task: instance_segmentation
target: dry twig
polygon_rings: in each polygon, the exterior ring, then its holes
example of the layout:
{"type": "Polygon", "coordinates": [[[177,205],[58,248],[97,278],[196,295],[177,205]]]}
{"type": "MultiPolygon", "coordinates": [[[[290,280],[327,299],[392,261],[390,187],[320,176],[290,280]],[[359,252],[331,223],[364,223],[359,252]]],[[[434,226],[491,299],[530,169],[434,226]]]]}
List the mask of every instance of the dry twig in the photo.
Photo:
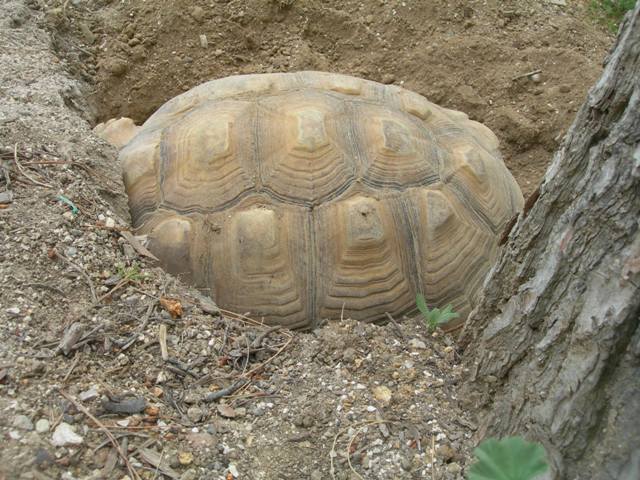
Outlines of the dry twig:
{"type": "Polygon", "coordinates": [[[59,393],[73,404],[77,409],[83,413],[99,427],[109,439],[123,461],[130,475],[133,480],[141,480],[140,477],[130,463],[126,455],[122,450],[118,442],[111,432],[107,429],[105,425],[89,412],[88,409],[78,402],[71,396],[62,390],[59,390],[59,393]]]}
{"type": "Polygon", "coordinates": [[[385,313],[386,315],[393,325],[394,329],[401,339],[405,338],[400,327],[400,326],[390,313],[386,312],[385,313]]]}
{"type": "Polygon", "coordinates": [[[358,474],[354,468],[353,467],[350,460],[351,456],[351,447],[355,439],[362,429],[360,427],[354,434],[350,440],[347,446],[347,459],[348,465],[349,467],[352,471],[360,480],[364,480],[362,476],[358,474]]]}
{"type": "Polygon", "coordinates": [[[203,401],[206,402],[212,402],[217,400],[223,397],[230,395],[250,382],[246,379],[240,379],[228,387],[206,395],[203,401]]]}
{"type": "Polygon", "coordinates": [[[98,303],[99,301],[97,297],[95,288],[91,279],[85,269],[78,264],[77,264],[64,255],[57,251],[56,250],[56,255],[62,259],[70,265],[81,274],[86,281],[90,289],[92,298],[95,303],[98,303]]]}
{"type": "Polygon", "coordinates": [[[512,78],[512,82],[521,78],[530,77],[537,74],[541,73],[542,71],[541,69],[537,69],[530,72],[525,73],[512,78]]]}
{"type": "Polygon", "coordinates": [[[294,336],[290,336],[287,342],[273,355],[266,360],[247,372],[242,375],[243,377],[250,378],[253,374],[262,369],[268,364],[272,362],[277,356],[281,354],[292,341],[294,336]]]}
{"type": "Polygon", "coordinates": [[[437,475],[435,459],[435,436],[430,437],[432,441],[431,452],[432,476],[433,480],[437,480],[437,475]]]}
{"type": "MultiPolygon", "coordinates": [[[[362,422],[358,424],[348,426],[341,430],[335,435],[330,453],[330,460],[331,464],[330,473],[333,480],[335,480],[335,471],[334,458],[336,455],[336,445],[339,437],[346,432],[351,428],[361,428],[368,425],[374,425],[382,423],[393,423],[389,421],[379,420],[371,421],[362,422]]],[[[354,469],[354,471],[359,478],[363,478],[357,474],[354,469]]],[[[353,471],[353,469],[349,461],[350,466],[353,471]]]]}
{"type": "Polygon", "coordinates": [[[167,345],[167,328],[165,324],[161,324],[159,328],[159,333],[158,337],[161,351],[161,355],[164,362],[168,361],[169,357],[167,345]]]}
{"type": "Polygon", "coordinates": [[[67,384],[66,383],[79,361],[80,355],[80,353],[76,353],[74,357],[74,360],[71,366],[62,381],[63,384],[67,384]]]}
{"type": "Polygon", "coordinates": [[[45,183],[39,181],[29,176],[19,163],[17,151],[17,142],[14,146],[14,161],[20,173],[31,182],[36,185],[41,186],[47,188],[54,188],[54,187],[45,183]]]}

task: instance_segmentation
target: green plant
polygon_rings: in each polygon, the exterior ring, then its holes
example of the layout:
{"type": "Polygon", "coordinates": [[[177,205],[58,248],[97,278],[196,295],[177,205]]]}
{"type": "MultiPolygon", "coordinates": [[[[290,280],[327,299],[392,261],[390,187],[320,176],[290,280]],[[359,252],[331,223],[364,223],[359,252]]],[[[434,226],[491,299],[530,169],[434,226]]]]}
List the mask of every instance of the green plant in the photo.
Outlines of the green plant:
{"type": "Polygon", "coordinates": [[[428,327],[429,331],[433,331],[442,324],[446,323],[451,320],[459,317],[459,314],[453,311],[451,304],[448,305],[442,310],[436,307],[429,309],[423,295],[419,293],[416,297],[416,304],[419,310],[422,314],[428,327]]]}
{"type": "Polygon", "coordinates": [[[636,0],[591,0],[590,8],[596,17],[606,24],[609,29],[613,32],[617,31],[618,26],[625,14],[635,6],[636,0]]]}
{"type": "Polygon", "coordinates": [[[483,441],[474,451],[477,460],[468,471],[467,480],[532,480],[549,469],[545,457],[545,451],[541,444],[528,442],[520,437],[507,437],[500,440],[492,438],[483,441]]]}
{"type": "Polygon", "coordinates": [[[144,276],[141,272],[140,267],[135,261],[131,266],[127,267],[121,264],[116,265],[118,275],[124,280],[138,281],[142,280],[144,276]]]}

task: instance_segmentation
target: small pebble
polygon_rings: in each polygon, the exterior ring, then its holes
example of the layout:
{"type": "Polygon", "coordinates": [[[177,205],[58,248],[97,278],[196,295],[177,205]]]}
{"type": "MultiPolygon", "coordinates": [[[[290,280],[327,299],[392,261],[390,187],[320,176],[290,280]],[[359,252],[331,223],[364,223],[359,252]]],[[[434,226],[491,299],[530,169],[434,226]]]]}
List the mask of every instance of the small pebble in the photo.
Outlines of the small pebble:
{"type": "Polygon", "coordinates": [[[92,400],[98,397],[99,395],[97,390],[95,387],[91,387],[91,388],[79,394],[79,399],[84,402],[87,401],[92,400]]]}
{"type": "Polygon", "coordinates": [[[46,419],[43,418],[38,420],[35,425],[35,429],[37,433],[46,433],[49,431],[50,427],[50,422],[46,419]]]}
{"type": "Polygon", "coordinates": [[[23,430],[32,431],[34,428],[34,426],[30,419],[25,415],[18,415],[14,418],[13,422],[13,426],[19,429],[23,430]]]}
{"type": "Polygon", "coordinates": [[[187,412],[187,416],[191,422],[196,423],[201,421],[203,417],[204,413],[202,409],[201,409],[197,407],[193,406],[188,408],[187,412]]]}
{"type": "Polygon", "coordinates": [[[386,84],[390,84],[394,83],[396,79],[394,75],[392,74],[387,73],[382,76],[381,83],[386,84]]]}
{"type": "Polygon", "coordinates": [[[205,12],[203,8],[199,6],[196,6],[192,8],[191,12],[190,12],[192,17],[199,23],[200,23],[204,20],[205,12]]]}
{"type": "Polygon", "coordinates": [[[55,430],[53,434],[51,443],[55,446],[78,445],[83,443],[83,437],[77,434],[69,424],[63,422],[58,425],[55,430]]]}
{"type": "Polygon", "coordinates": [[[412,462],[410,458],[403,458],[401,461],[401,466],[404,470],[409,471],[411,470],[412,466],[412,462]]]}
{"type": "Polygon", "coordinates": [[[180,476],[180,480],[195,480],[199,477],[195,469],[190,469],[186,471],[180,476]]]}
{"type": "Polygon", "coordinates": [[[178,460],[180,464],[184,466],[192,463],[194,459],[194,457],[192,453],[187,451],[182,451],[178,453],[178,460]]]}

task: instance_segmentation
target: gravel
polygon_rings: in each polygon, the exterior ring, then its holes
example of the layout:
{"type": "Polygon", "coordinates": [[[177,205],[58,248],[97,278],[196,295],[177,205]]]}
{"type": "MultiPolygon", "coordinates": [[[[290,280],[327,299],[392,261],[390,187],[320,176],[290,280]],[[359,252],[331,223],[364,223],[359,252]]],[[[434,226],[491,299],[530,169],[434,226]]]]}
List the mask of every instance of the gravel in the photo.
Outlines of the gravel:
{"type": "MultiPolygon", "coordinates": [[[[0,408],[9,420],[1,425],[0,478],[35,478],[33,468],[50,478],[96,478],[96,472],[107,472],[104,477],[122,479],[127,473],[100,425],[110,431],[139,473],[155,470],[136,451],[147,448],[148,458],[165,457],[181,478],[324,478],[352,478],[354,469],[362,478],[430,478],[436,466],[440,480],[458,478],[464,472],[476,427],[469,409],[455,395],[464,374],[451,337],[430,334],[418,319],[398,319],[401,327],[364,324],[350,320],[332,321],[310,333],[275,331],[263,338],[264,349],[246,356],[246,348],[264,329],[238,314],[222,314],[212,302],[202,301],[200,294],[164,272],[150,259],[141,257],[119,230],[127,226],[128,216],[115,151],[91,133],[91,111],[82,94],[89,87],[66,73],[65,65],[51,48],[52,36],[41,27],[83,20],[37,9],[38,2],[14,1],[0,4],[0,20],[21,8],[28,13],[17,22],[0,21],[0,69],[4,78],[0,118],[16,118],[0,125],[0,157],[11,178],[12,203],[0,210],[0,336],[0,408]],[[167,361],[163,360],[158,338],[161,325],[167,330],[167,361]],[[23,169],[43,187],[23,176],[12,158],[15,147],[23,169]],[[174,319],[163,305],[179,303],[183,313],[174,319]],[[453,453],[448,457],[430,450],[448,446],[453,453]],[[66,401],[61,391],[78,403],[66,401]]],[[[93,47],[72,44],[65,46],[74,54],[93,47]]],[[[0,174],[0,189],[7,187],[0,174]]]]}

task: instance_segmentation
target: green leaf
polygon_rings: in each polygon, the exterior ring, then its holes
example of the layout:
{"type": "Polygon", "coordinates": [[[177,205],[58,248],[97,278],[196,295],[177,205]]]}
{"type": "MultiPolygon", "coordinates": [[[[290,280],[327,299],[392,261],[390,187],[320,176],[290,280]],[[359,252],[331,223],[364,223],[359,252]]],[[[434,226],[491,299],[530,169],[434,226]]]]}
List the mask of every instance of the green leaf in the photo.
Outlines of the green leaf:
{"type": "Polygon", "coordinates": [[[421,313],[425,316],[426,319],[429,314],[429,310],[427,306],[426,301],[424,297],[420,292],[416,296],[416,304],[421,313]]]}
{"type": "Polygon", "coordinates": [[[471,467],[468,473],[468,480],[532,480],[539,475],[547,471],[548,465],[545,459],[545,450],[540,444],[528,442],[520,437],[509,437],[499,440],[491,438],[484,441],[473,451],[478,460],[471,467]]]}
{"type": "Polygon", "coordinates": [[[439,313],[438,320],[438,324],[446,323],[447,322],[460,316],[459,313],[453,311],[452,309],[452,305],[448,304],[443,311],[439,313]]]}

